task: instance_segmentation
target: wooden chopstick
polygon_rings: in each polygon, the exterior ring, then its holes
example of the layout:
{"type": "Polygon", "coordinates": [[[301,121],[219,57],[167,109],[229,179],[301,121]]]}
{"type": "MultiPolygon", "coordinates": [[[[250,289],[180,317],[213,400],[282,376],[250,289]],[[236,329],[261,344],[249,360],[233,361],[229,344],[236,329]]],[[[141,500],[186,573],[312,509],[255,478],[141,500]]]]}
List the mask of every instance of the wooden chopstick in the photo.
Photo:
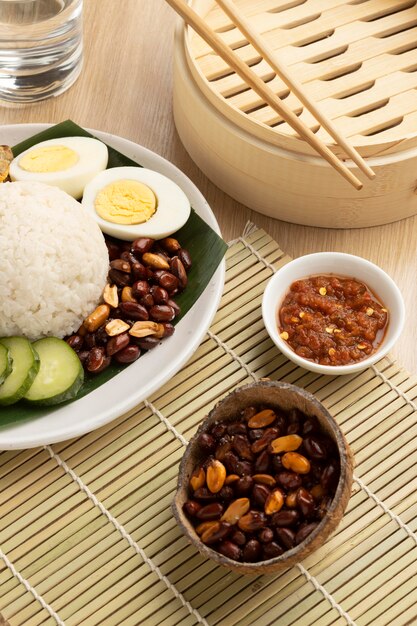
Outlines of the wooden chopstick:
{"type": "Polygon", "coordinates": [[[244,34],[249,43],[254,47],[275,72],[291,90],[310,112],[320,123],[351,158],[366,176],[371,179],[375,178],[375,173],[367,164],[355,148],[346,139],[339,131],[334,124],[309,97],[303,86],[295,77],[291,76],[285,66],[281,64],[273,50],[253,27],[249,21],[239,10],[232,0],[216,0],[217,4],[221,7],[231,20],[234,25],[244,34]]]}
{"type": "Polygon", "coordinates": [[[307,142],[349,182],[358,190],[364,187],[362,183],[337,157],[293,112],[245,62],[241,60],[221,38],[204,21],[184,0],[165,0],[206,42],[241,78],[307,142]]]}

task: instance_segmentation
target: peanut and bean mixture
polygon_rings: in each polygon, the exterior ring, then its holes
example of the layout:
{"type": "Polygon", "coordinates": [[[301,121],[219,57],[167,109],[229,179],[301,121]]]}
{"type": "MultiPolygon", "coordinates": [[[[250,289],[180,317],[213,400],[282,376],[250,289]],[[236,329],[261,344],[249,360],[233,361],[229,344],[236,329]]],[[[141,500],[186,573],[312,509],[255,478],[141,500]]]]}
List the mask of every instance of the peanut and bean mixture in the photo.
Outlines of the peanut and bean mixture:
{"type": "Polygon", "coordinates": [[[278,317],[278,325],[281,337],[299,356],[324,365],[344,365],[361,361],[375,352],[382,342],[388,323],[388,312],[370,291],[365,284],[354,279],[329,275],[322,275],[299,280],[293,283],[281,306],[278,317]]]}
{"type": "Polygon", "coordinates": [[[189,498],[184,505],[184,510],[202,541],[225,556],[240,562],[258,562],[276,557],[305,540],[326,514],[334,496],[340,476],[340,463],[336,444],[322,432],[315,418],[306,415],[295,409],[288,412],[261,406],[245,408],[235,422],[216,422],[207,433],[200,433],[197,443],[205,460],[195,468],[189,482],[189,498]]]}
{"type": "Polygon", "coordinates": [[[171,323],[180,312],[180,308],[173,299],[175,295],[186,288],[188,280],[187,276],[192,264],[189,252],[174,238],[169,237],[159,241],[149,238],[139,238],[131,243],[106,238],[110,262],[108,281],[103,293],[103,302],[85,320],[76,333],[67,338],[67,342],[77,353],[86,370],[92,374],[97,374],[107,368],[113,360],[119,364],[130,364],[140,356],[142,350],[149,350],[157,346],[162,339],[173,334],[175,328],[171,323]]]}

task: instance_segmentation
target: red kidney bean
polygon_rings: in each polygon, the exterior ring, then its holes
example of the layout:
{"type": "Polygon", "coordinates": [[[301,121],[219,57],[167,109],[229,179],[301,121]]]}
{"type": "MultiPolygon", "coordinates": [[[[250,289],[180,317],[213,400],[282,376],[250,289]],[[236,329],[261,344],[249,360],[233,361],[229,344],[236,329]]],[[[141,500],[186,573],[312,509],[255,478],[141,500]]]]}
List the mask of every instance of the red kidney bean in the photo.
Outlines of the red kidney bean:
{"type": "Polygon", "coordinates": [[[82,349],[84,342],[84,338],[79,335],[75,334],[66,339],[66,341],[68,344],[74,351],[78,352],[82,349]]]}
{"type": "Polygon", "coordinates": [[[273,514],[271,520],[272,525],[278,527],[282,527],[291,526],[296,523],[299,519],[299,512],[295,509],[291,509],[289,510],[281,510],[278,512],[273,514]]]}
{"type": "Polygon", "coordinates": [[[258,533],[258,536],[259,540],[263,543],[268,543],[272,541],[274,537],[274,533],[272,529],[268,527],[263,529],[258,533]]]}
{"type": "Polygon", "coordinates": [[[298,544],[305,540],[317,526],[318,524],[314,522],[309,524],[308,524],[300,528],[297,533],[295,539],[295,543],[298,544]]]}
{"type": "Polygon", "coordinates": [[[260,484],[254,484],[252,491],[252,501],[259,507],[263,509],[265,504],[266,500],[270,494],[270,491],[266,485],[260,484]]]}
{"type": "Polygon", "coordinates": [[[271,541],[263,545],[262,552],[263,558],[264,560],[268,560],[274,558],[275,558],[283,554],[284,552],[283,548],[277,543],[273,541],[271,541]]]}
{"type": "Polygon", "coordinates": [[[241,555],[241,550],[239,546],[235,543],[229,540],[225,540],[220,543],[218,547],[218,551],[224,556],[233,560],[239,560],[241,555]]]}
{"type": "Polygon", "coordinates": [[[194,500],[189,500],[184,503],[183,508],[186,513],[191,516],[195,516],[202,506],[201,504],[194,500]]]}
{"type": "Polygon", "coordinates": [[[232,446],[235,451],[241,459],[252,461],[254,456],[251,450],[250,443],[246,435],[242,434],[234,434],[232,442],[232,446]]]}
{"type": "Polygon", "coordinates": [[[130,341],[130,337],[128,333],[122,333],[122,334],[111,337],[107,343],[106,350],[108,356],[112,356],[129,345],[130,341]]]}
{"type": "Polygon", "coordinates": [[[134,302],[123,302],[118,305],[123,316],[128,319],[141,321],[145,321],[149,319],[149,315],[147,309],[142,305],[138,303],[134,302]]]}
{"type": "Polygon", "coordinates": [[[149,312],[149,316],[156,322],[168,322],[172,321],[175,317],[175,311],[168,305],[160,304],[152,306],[149,312]]]}
{"type": "Polygon", "coordinates": [[[216,502],[211,503],[204,506],[196,513],[196,517],[202,521],[218,519],[222,515],[224,508],[220,503],[216,502]]]}
{"type": "Polygon", "coordinates": [[[116,284],[119,287],[124,287],[129,285],[131,280],[129,273],[124,272],[116,269],[110,269],[108,274],[109,278],[109,282],[116,284]]]}
{"type": "Polygon", "coordinates": [[[277,527],[275,531],[278,539],[287,549],[291,549],[295,543],[295,532],[287,527],[277,527]]]}
{"type": "Polygon", "coordinates": [[[313,515],[315,510],[315,504],[313,496],[304,487],[300,487],[297,492],[297,496],[296,497],[298,506],[302,513],[305,517],[309,517],[313,515]]]}
{"type": "Polygon", "coordinates": [[[270,464],[270,455],[269,455],[267,450],[263,450],[256,459],[255,462],[255,473],[268,473],[269,468],[270,464]]]}
{"type": "Polygon", "coordinates": [[[184,267],[187,272],[191,269],[192,265],[191,257],[188,251],[189,250],[183,249],[185,248],[180,248],[180,249],[177,254],[178,254],[178,258],[180,259],[184,267]]]}
{"type": "Polygon", "coordinates": [[[283,470],[277,473],[275,477],[278,483],[283,487],[288,490],[292,491],[301,487],[302,483],[302,479],[301,475],[291,471],[287,470],[283,470]]]}
{"type": "Polygon", "coordinates": [[[138,346],[134,345],[128,345],[128,346],[114,354],[114,359],[120,364],[129,364],[133,362],[139,358],[140,354],[140,350],[138,346]]]}
{"type": "Polygon", "coordinates": [[[138,238],[132,242],[130,249],[132,253],[136,258],[140,259],[143,254],[150,251],[154,243],[154,239],[142,237],[138,238]]]}
{"type": "Polygon", "coordinates": [[[242,558],[244,562],[253,562],[258,560],[261,552],[261,545],[259,541],[255,539],[250,539],[247,543],[243,548],[242,553],[242,558]]]}
{"type": "Polygon", "coordinates": [[[134,282],[132,286],[132,293],[135,298],[140,299],[147,295],[149,293],[150,289],[148,282],[145,280],[140,280],[135,282],[134,282]]]}

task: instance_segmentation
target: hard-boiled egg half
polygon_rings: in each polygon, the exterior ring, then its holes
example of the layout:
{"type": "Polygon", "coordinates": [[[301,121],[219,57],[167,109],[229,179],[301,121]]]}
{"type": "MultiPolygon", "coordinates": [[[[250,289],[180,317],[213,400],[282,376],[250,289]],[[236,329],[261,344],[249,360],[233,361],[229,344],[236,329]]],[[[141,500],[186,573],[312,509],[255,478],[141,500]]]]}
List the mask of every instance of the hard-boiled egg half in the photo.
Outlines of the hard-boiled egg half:
{"type": "Polygon", "coordinates": [[[155,171],[138,167],[120,167],[108,169],[99,174],[85,187],[82,204],[96,219],[102,231],[114,237],[125,240],[132,240],[138,237],[148,237],[156,239],[160,239],[168,236],[175,232],[185,224],[190,214],[190,204],[187,197],[178,185],[168,178],[155,171]]]}
{"type": "Polygon", "coordinates": [[[58,187],[77,199],[81,198],[86,184],[95,176],[107,167],[108,157],[108,150],[106,145],[97,139],[86,137],[65,137],[49,140],[39,143],[20,154],[10,163],[10,176],[12,181],[36,181],[58,187]]]}

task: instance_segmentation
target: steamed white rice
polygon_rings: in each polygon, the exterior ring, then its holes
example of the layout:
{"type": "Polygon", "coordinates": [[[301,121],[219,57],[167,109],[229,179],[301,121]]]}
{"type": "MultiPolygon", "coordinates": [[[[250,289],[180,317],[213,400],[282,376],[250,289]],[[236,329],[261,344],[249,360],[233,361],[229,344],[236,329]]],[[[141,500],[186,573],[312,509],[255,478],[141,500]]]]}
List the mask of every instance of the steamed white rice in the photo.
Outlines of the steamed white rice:
{"type": "Polygon", "coordinates": [[[14,182],[0,184],[0,336],[22,335],[32,340],[46,336],[63,337],[74,332],[99,303],[107,278],[109,260],[104,238],[97,224],[76,200],[57,188],[40,183],[14,182]]]}

